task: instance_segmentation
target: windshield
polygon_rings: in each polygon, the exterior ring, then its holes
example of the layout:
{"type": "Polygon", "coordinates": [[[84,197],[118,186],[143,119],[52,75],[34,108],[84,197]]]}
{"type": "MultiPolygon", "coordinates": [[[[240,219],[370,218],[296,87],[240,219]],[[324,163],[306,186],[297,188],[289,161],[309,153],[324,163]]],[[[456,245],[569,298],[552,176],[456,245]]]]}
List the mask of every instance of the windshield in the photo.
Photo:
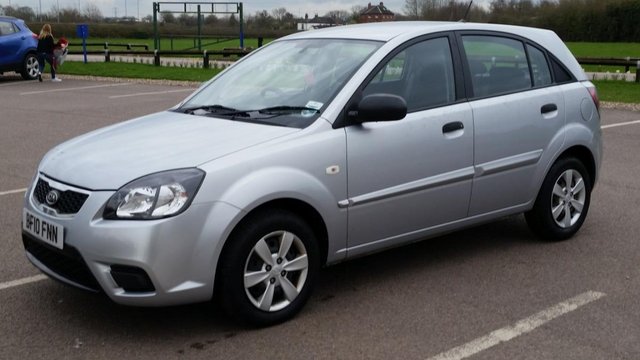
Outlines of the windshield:
{"type": "Polygon", "coordinates": [[[228,71],[217,78],[176,110],[196,115],[206,115],[282,126],[305,127],[314,121],[321,113],[325,104],[329,102],[362,64],[383,43],[370,41],[339,39],[301,39],[274,42],[244,60],[228,71]]]}

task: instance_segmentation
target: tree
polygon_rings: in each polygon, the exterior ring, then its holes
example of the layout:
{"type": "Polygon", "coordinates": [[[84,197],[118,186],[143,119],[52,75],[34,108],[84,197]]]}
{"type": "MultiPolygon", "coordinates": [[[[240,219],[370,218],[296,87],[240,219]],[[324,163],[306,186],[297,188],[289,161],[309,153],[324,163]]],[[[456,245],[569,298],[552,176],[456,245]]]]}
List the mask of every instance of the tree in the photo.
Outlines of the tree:
{"type": "Polygon", "coordinates": [[[85,5],[84,9],[83,14],[86,19],[90,21],[97,22],[101,21],[104,18],[100,9],[95,3],[91,2],[90,2],[85,5]]]}
{"type": "Polygon", "coordinates": [[[36,19],[36,16],[32,8],[26,6],[18,7],[7,6],[3,8],[3,13],[7,16],[11,16],[22,19],[26,21],[32,21],[36,19]]]}
{"type": "Polygon", "coordinates": [[[355,5],[351,7],[351,13],[350,20],[353,22],[357,22],[359,19],[362,12],[364,11],[365,7],[363,6],[357,5],[355,5]]]}
{"type": "Polygon", "coordinates": [[[263,11],[257,11],[251,20],[253,27],[259,29],[271,29],[273,25],[274,20],[272,16],[265,10],[261,10],[263,11]]]}
{"type": "Polygon", "coordinates": [[[404,11],[407,16],[411,19],[419,19],[420,11],[419,1],[417,0],[405,0],[404,11]]]}
{"type": "Polygon", "coordinates": [[[228,26],[234,28],[238,26],[238,21],[235,16],[235,14],[231,14],[229,17],[228,22],[228,26]]]}
{"type": "Polygon", "coordinates": [[[165,12],[167,13],[161,13],[163,23],[172,24],[176,23],[176,19],[173,13],[165,12]]]}
{"type": "Polygon", "coordinates": [[[284,17],[287,13],[287,12],[286,8],[282,7],[274,9],[271,12],[273,18],[276,22],[281,23],[284,17]]]}
{"type": "Polygon", "coordinates": [[[350,18],[350,14],[348,11],[342,10],[333,10],[328,12],[325,16],[326,17],[332,18],[337,23],[346,23],[348,22],[350,18]]]}
{"type": "Polygon", "coordinates": [[[189,14],[185,13],[183,13],[178,16],[177,22],[182,25],[187,26],[193,26],[197,25],[197,16],[193,16],[189,14]]]}
{"type": "Polygon", "coordinates": [[[204,23],[207,25],[213,25],[217,24],[219,20],[214,14],[209,14],[211,15],[206,16],[204,20],[204,23]]]}

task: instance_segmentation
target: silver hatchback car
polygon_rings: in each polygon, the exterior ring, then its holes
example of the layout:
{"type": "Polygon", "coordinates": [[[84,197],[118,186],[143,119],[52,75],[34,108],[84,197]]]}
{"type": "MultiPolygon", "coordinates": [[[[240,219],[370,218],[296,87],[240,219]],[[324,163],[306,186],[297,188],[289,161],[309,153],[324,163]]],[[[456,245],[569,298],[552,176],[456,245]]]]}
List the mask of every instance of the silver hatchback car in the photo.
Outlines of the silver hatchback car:
{"type": "Polygon", "coordinates": [[[22,233],[28,259],[45,274],[70,285],[106,294],[115,302],[128,305],[161,306],[220,299],[223,307],[238,319],[264,325],[281,322],[297,314],[309,297],[320,268],[337,262],[521,212],[534,232],[546,240],[561,240],[571,237],[585,221],[602,156],[597,92],[561,40],[551,31],[522,27],[465,23],[400,22],[348,26],[304,32],[278,39],[228,68],[174,108],[91,132],[53,148],[42,160],[24,201],[22,233]]]}

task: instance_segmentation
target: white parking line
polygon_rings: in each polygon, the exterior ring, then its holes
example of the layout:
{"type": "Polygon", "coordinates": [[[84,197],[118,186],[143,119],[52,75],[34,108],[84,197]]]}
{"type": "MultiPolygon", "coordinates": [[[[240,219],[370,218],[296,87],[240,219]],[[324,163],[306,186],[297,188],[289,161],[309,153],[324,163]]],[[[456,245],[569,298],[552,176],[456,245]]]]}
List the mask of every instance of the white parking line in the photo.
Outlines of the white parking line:
{"type": "Polygon", "coordinates": [[[131,94],[117,95],[109,96],[110,99],[124,98],[126,97],[145,96],[151,95],[166,94],[170,93],[187,92],[191,92],[197,89],[195,88],[186,88],[188,89],[171,90],[152,92],[135,93],[131,94]]]}
{"type": "Polygon", "coordinates": [[[2,283],[0,283],[0,290],[2,290],[35,282],[36,282],[47,279],[46,275],[41,274],[39,275],[33,276],[16,280],[2,283]]]}
{"type": "Polygon", "coordinates": [[[23,189],[19,189],[4,191],[0,192],[0,196],[12,194],[18,193],[22,193],[26,191],[28,189],[24,188],[23,189]]]}
{"type": "Polygon", "coordinates": [[[508,341],[533,330],[556,318],[576,310],[582,306],[606,296],[604,293],[593,291],[588,291],[519,321],[512,325],[494,331],[485,336],[476,339],[463,345],[459,346],[430,358],[427,360],[458,360],[470,357],[480,352],[504,342],[508,341]]]}
{"type": "Polygon", "coordinates": [[[619,123],[610,124],[601,126],[602,129],[610,128],[615,127],[630,125],[636,124],[640,124],[640,120],[634,120],[636,121],[632,121],[619,123]]]}
{"type": "Polygon", "coordinates": [[[35,91],[20,93],[21,96],[26,95],[30,95],[46,93],[55,92],[61,92],[68,91],[81,90],[97,88],[109,87],[122,86],[131,85],[131,83],[117,83],[113,84],[108,84],[88,86],[81,87],[63,88],[54,89],[46,90],[35,91]]]}

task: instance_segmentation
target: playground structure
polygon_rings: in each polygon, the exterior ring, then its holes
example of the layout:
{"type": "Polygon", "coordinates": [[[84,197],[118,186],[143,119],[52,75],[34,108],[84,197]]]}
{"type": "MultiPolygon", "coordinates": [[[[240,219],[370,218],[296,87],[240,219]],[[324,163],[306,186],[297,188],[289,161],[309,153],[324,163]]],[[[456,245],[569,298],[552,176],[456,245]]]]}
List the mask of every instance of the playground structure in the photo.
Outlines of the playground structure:
{"type": "MultiPolygon", "coordinates": [[[[158,27],[158,14],[168,13],[189,14],[197,14],[197,34],[194,43],[194,47],[202,51],[202,32],[203,14],[238,14],[239,36],[240,48],[244,49],[243,8],[243,2],[153,2],[153,18],[154,50],[160,50],[160,37],[158,27]]],[[[219,39],[215,42],[222,42],[219,39]]]]}

